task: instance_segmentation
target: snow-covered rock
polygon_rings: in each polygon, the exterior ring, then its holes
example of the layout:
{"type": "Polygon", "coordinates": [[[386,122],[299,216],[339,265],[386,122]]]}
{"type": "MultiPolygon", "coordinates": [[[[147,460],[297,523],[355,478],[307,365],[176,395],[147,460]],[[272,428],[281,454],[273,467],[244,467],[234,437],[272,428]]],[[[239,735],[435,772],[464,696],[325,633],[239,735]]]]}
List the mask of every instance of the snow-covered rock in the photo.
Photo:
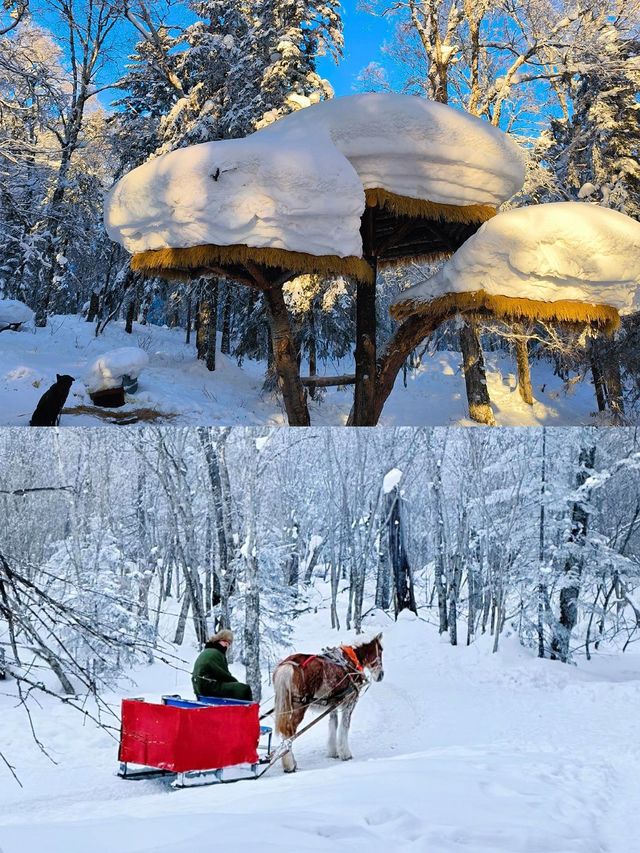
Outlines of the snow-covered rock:
{"type": "Polygon", "coordinates": [[[411,304],[427,303],[445,294],[483,291],[492,296],[503,296],[545,302],[564,300],[614,307],[622,314],[640,310],[640,223],[621,213],[588,203],[561,202],[514,209],[501,213],[484,224],[432,278],[403,292],[396,301],[395,307],[411,304]]]}
{"type": "Polygon", "coordinates": [[[137,379],[142,371],[149,364],[149,358],[145,350],[137,347],[123,347],[102,354],[92,363],[84,377],[84,382],[90,393],[121,386],[124,375],[133,379],[137,379]]]}
{"type": "Polygon", "coordinates": [[[506,134],[482,120],[457,109],[418,97],[396,94],[370,93],[327,100],[290,114],[256,133],[253,138],[279,138],[303,145],[309,140],[331,142],[349,159],[366,189],[381,188],[401,196],[460,206],[480,204],[498,206],[520,189],[524,181],[524,160],[521,150],[506,134]]]}
{"type": "Polygon", "coordinates": [[[163,248],[185,248],[209,244],[220,246],[245,245],[256,248],[270,247],[318,255],[361,256],[360,220],[365,204],[362,185],[350,162],[334,147],[311,137],[302,144],[290,144],[281,138],[254,135],[245,139],[205,143],[176,150],[145,163],[128,174],[113,187],[105,198],[105,224],[110,237],[132,253],[163,248]]]}
{"type": "Polygon", "coordinates": [[[0,301],[0,328],[10,326],[16,324],[22,324],[31,322],[35,316],[34,311],[25,304],[18,300],[4,299],[0,301]]]}

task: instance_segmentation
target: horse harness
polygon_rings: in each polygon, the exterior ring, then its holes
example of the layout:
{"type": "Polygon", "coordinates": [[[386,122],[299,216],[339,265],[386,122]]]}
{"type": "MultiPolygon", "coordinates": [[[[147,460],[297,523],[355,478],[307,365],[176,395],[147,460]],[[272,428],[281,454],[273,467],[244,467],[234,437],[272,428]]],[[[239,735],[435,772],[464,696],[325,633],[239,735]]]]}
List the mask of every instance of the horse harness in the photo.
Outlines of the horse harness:
{"type": "Polygon", "coordinates": [[[364,669],[358,658],[354,648],[350,646],[342,646],[335,648],[324,648],[321,654],[311,654],[301,662],[290,661],[291,664],[303,669],[312,661],[318,659],[324,659],[344,669],[345,674],[336,687],[329,695],[321,698],[310,698],[296,697],[296,701],[302,705],[332,705],[343,700],[352,692],[358,693],[366,683],[366,678],[364,674],[364,669]],[[346,686],[341,690],[336,689],[346,680],[346,686]]]}

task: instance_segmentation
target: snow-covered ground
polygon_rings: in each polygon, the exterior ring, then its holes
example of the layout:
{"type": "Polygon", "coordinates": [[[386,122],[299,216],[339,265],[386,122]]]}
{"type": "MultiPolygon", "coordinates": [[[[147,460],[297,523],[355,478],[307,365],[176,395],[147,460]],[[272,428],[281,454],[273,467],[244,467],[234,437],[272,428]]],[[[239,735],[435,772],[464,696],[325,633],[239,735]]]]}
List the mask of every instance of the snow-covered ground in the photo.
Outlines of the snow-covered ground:
{"type": "MultiPolygon", "coordinates": [[[[263,390],[264,364],[246,360],[241,368],[235,361],[218,353],[216,371],[211,373],[195,358],[194,346],[184,344],[184,330],[136,325],[132,335],[125,334],[123,324],[110,324],[102,336],[95,338],[93,325],[75,316],[55,316],[45,329],[0,332],[0,425],[26,425],[42,393],[54,382],[56,373],[76,376],[66,407],[92,406],[82,379],[89,365],[101,354],[122,346],[141,346],[148,354],[151,362],[141,375],[138,392],[123,409],[63,414],[62,425],[75,426],[107,424],[113,421],[112,411],[123,413],[144,409],[157,413],[157,422],[178,425],[286,425],[286,417],[278,397],[263,390]]],[[[565,383],[555,375],[549,363],[532,363],[533,390],[537,401],[532,408],[523,403],[516,388],[515,363],[505,355],[487,354],[489,389],[497,423],[504,426],[571,425],[595,423],[595,400],[590,380],[565,383]]],[[[461,424],[469,425],[460,353],[439,351],[408,379],[406,389],[400,376],[382,414],[381,425],[413,426],[461,424]]],[[[321,402],[310,404],[313,425],[343,425],[351,407],[352,389],[328,389],[321,402]]],[[[352,363],[321,365],[320,372],[334,374],[352,371],[352,363]]]]}
{"type": "MultiPolygon", "coordinates": [[[[196,850],[254,851],[432,851],[436,853],[634,853],[640,846],[631,818],[640,811],[640,783],[637,771],[640,754],[640,654],[603,655],[574,667],[537,659],[508,637],[497,655],[490,654],[488,642],[453,649],[430,625],[409,615],[395,624],[382,614],[373,614],[367,628],[385,631],[385,679],[364,694],[353,716],[351,744],[355,760],[344,764],[324,756],[325,721],[297,742],[298,773],[286,777],[278,766],[257,782],[172,791],[165,780],[124,781],[116,777],[116,743],[69,708],[48,700],[33,712],[37,732],[58,763],[51,764],[32,741],[24,713],[9,696],[11,681],[0,692],[0,735],[3,751],[16,765],[24,786],[22,790],[0,766],[0,847],[4,853],[135,853],[152,850],[191,853],[196,850]]],[[[118,708],[119,696],[179,692],[189,696],[188,675],[157,664],[134,672],[135,682],[108,698],[118,708]]],[[[350,636],[330,631],[325,607],[297,620],[294,648],[311,652],[350,636]]],[[[191,660],[196,651],[183,646],[181,653],[191,660]]]]}

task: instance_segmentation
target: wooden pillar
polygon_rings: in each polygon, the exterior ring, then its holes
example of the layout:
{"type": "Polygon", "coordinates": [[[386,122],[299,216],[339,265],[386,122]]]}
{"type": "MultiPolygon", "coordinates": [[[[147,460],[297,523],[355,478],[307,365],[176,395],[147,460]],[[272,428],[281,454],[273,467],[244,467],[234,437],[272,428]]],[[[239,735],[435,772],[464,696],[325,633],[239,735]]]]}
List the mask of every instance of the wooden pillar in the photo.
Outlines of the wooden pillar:
{"type": "Polygon", "coordinates": [[[282,286],[276,284],[264,290],[265,300],[267,305],[273,352],[274,365],[278,376],[278,382],[282,393],[288,420],[290,426],[310,426],[310,421],[305,390],[300,377],[295,343],[284,298],[282,286]]]}
{"type": "Polygon", "coordinates": [[[375,243],[375,220],[376,208],[368,207],[364,212],[361,232],[363,239],[363,255],[373,270],[373,283],[358,282],[356,290],[356,312],[355,381],[354,402],[349,425],[358,426],[374,426],[377,420],[375,400],[376,388],[377,335],[376,302],[377,257],[375,243]]]}

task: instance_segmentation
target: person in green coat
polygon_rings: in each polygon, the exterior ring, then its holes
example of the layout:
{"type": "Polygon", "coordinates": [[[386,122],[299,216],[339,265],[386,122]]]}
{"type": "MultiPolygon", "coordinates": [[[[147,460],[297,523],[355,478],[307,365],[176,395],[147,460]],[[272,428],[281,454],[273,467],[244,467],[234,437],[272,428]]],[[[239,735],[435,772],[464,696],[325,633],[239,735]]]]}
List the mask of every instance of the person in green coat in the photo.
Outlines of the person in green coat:
{"type": "Polygon", "coordinates": [[[230,673],[226,657],[226,653],[233,641],[233,632],[227,629],[223,629],[212,636],[207,642],[195,662],[192,674],[192,683],[194,692],[196,696],[236,699],[251,701],[252,697],[251,687],[240,682],[230,673]]]}

